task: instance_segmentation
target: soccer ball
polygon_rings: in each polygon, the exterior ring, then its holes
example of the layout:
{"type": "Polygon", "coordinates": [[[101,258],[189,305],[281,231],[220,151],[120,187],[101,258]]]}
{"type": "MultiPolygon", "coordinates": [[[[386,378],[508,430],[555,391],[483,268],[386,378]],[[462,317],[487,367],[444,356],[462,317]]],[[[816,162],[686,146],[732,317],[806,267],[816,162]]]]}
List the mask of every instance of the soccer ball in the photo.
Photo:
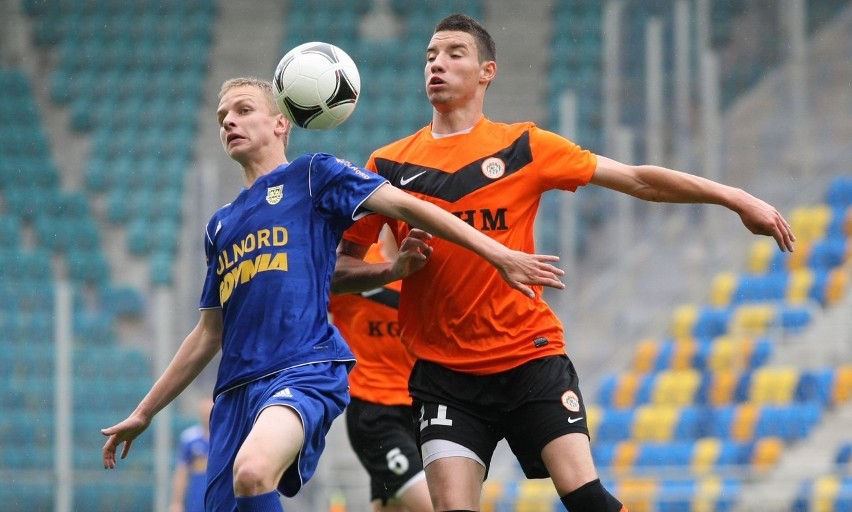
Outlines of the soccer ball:
{"type": "Polygon", "coordinates": [[[360,91],[360,77],[356,64],[343,50],[331,44],[322,42],[308,42],[300,45],[287,52],[278,63],[273,78],[273,84],[275,99],[279,109],[290,121],[300,127],[315,130],[330,129],[343,123],[354,111],[360,91]]]}

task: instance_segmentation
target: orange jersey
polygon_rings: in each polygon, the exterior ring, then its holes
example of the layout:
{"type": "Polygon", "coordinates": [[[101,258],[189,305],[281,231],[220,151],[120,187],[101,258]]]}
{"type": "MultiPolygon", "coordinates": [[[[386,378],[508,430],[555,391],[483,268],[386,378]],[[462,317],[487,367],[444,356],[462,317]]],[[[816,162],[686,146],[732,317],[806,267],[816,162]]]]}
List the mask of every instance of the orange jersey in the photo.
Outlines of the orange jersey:
{"type": "MultiPolygon", "coordinates": [[[[442,207],[507,247],[534,254],[534,222],[542,194],[550,189],[574,190],[590,181],[597,163],[596,156],[558,135],[538,128],[533,123],[501,124],[482,118],[469,133],[437,138],[432,137],[429,125],[414,134],[375,151],[366,166],[413,195],[442,207]]],[[[507,285],[496,269],[467,250],[449,242],[436,238],[431,241],[434,251],[423,269],[404,279],[400,300],[399,317],[403,342],[417,358],[435,362],[457,371],[478,374],[491,374],[511,369],[533,359],[565,353],[562,324],[541,297],[541,288],[537,286],[535,299],[530,299],[507,285]]],[[[400,241],[410,228],[404,223],[374,215],[360,220],[343,235],[345,239],[366,246],[375,241],[383,224],[388,222],[400,241]]]]}
{"type": "MultiPolygon", "coordinates": [[[[363,400],[384,405],[411,405],[411,399],[408,392],[408,381],[414,360],[401,342],[399,335],[398,310],[400,283],[394,282],[379,289],[359,294],[331,295],[330,312],[334,323],[347,341],[356,357],[356,364],[349,377],[351,395],[363,400]]],[[[376,262],[386,261],[381,254],[380,244],[376,243],[368,251],[365,261],[376,262]]]]}

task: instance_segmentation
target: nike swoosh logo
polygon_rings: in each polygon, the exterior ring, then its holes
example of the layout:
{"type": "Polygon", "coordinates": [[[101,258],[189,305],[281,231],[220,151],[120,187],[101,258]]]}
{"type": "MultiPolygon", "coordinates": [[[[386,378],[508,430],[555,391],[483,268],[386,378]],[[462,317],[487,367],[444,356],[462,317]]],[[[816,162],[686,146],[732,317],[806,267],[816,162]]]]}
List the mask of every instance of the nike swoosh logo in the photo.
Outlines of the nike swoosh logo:
{"type": "Polygon", "coordinates": [[[578,417],[576,418],[568,418],[567,421],[571,424],[572,424],[584,418],[582,417],[578,417]]]}
{"type": "Polygon", "coordinates": [[[401,187],[406,185],[426,172],[427,171],[423,171],[419,173],[412,176],[408,178],[402,177],[400,179],[400,183],[401,187]]]}

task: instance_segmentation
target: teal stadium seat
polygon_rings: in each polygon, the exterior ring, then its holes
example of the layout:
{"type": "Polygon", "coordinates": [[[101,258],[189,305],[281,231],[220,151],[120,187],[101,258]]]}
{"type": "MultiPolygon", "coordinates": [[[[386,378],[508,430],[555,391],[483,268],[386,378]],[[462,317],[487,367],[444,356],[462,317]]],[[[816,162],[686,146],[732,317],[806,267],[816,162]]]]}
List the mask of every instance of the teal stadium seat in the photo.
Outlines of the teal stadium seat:
{"type": "Polygon", "coordinates": [[[17,478],[11,481],[0,481],[0,503],[3,503],[3,509],[7,512],[27,512],[52,510],[54,505],[55,486],[48,482],[30,481],[26,481],[21,478],[17,478]]]}

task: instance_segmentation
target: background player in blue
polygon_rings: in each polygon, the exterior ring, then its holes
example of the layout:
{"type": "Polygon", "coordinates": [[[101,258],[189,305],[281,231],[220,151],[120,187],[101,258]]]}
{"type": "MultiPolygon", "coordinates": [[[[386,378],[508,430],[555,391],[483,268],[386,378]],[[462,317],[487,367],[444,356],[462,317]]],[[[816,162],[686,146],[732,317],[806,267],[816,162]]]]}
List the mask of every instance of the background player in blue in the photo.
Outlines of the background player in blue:
{"type": "Polygon", "coordinates": [[[172,480],[172,494],[169,512],[203,512],[206,486],[206,472],[209,449],[209,418],[213,404],[212,398],[204,397],[198,401],[197,406],[198,422],[183,430],[180,435],[175,467],[172,480]]]}
{"type": "MultiPolygon", "coordinates": [[[[222,349],[214,395],[207,477],[206,507],[207,511],[282,511],[278,493],[293,497],[314,472],[329,426],[349,402],[347,375],[355,359],[338,331],[327,320],[329,289],[341,233],[358,218],[374,212],[396,218],[474,251],[496,267],[509,285],[532,297],[532,286],[564,287],[558,278],[563,272],[549,264],[558,258],[512,251],[453,216],[388,184],[384,179],[325,153],[304,155],[287,164],[285,151],[291,126],[275,105],[270,82],[251,78],[236,78],[222,84],[217,113],[221,141],[228,155],[242,166],[245,187],[232,202],[215,212],[205,231],[207,274],[201,297],[199,322],[184,340],[168,367],[127,419],[101,432],[108,437],[102,451],[104,468],[115,468],[117,448],[123,444],[121,458],[126,457],[135,438],[147,428],[155,414],[177,397],[222,349]]],[[[408,244],[419,249],[405,251],[412,264],[425,259],[432,249],[421,239],[408,244]]]]}

